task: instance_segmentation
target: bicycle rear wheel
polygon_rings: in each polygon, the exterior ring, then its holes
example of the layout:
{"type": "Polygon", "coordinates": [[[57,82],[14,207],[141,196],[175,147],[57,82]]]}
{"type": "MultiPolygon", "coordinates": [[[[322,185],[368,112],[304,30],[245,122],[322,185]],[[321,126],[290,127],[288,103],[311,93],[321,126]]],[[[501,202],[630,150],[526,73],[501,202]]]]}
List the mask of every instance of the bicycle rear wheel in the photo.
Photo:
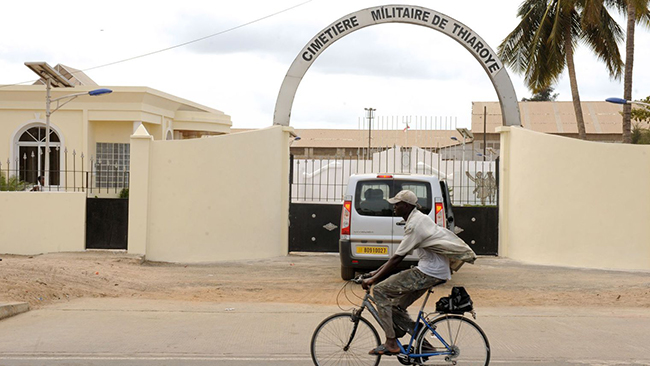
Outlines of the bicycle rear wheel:
{"type": "Polygon", "coordinates": [[[429,348],[434,346],[435,352],[448,353],[444,355],[430,356],[423,365],[432,364],[444,364],[464,366],[488,366],[490,358],[490,348],[488,340],[485,334],[479,326],[473,321],[460,315],[452,314],[447,314],[434,319],[430,323],[431,327],[435,330],[449,347],[448,349],[437,336],[426,326],[420,333],[416,341],[416,351],[421,354],[426,353],[432,353],[429,348]]]}
{"type": "Polygon", "coordinates": [[[347,313],[339,313],[331,316],[322,321],[313,334],[311,342],[311,354],[313,362],[317,366],[342,365],[367,365],[378,366],[381,356],[367,354],[370,350],[380,345],[380,338],[375,328],[365,319],[360,317],[356,325],[351,314],[347,313]],[[350,339],[354,331],[354,338],[350,339]]]}

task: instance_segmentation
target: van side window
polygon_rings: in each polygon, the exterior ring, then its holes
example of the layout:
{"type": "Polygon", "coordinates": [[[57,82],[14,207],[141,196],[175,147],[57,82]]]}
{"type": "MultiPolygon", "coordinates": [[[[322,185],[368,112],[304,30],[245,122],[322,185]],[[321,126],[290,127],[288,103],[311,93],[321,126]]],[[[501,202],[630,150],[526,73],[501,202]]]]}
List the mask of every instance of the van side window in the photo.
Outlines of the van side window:
{"type": "Polygon", "coordinates": [[[431,212],[432,208],[431,189],[430,185],[428,183],[412,182],[402,182],[396,181],[396,185],[401,183],[401,187],[396,187],[396,190],[409,190],[415,193],[418,198],[418,203],[422,206],[420,210],[423,213],[427,215],[431,212]]]}
{"type": "Polygon", "coordinates": [[[368,216],[392,216],[393,209],[386,199],[390,197],[390,184],[393,182],[387,182],[369,181],[365,182],[361,181],[357,186],[357,191],[355,195],[355,207],[358,214],[368,216]]]}

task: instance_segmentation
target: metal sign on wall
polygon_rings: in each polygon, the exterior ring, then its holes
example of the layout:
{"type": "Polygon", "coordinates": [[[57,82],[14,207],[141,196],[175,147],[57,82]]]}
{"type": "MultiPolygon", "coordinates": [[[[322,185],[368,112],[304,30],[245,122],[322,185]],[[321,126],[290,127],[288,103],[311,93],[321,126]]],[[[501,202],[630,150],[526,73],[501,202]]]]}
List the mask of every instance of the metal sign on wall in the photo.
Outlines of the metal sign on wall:
{"type": "Polygon", "coordinates": [[[372,25],[388,23],[405,23],[424,26],[443,33],[458,42],[472,54],[481,65],[491,80],[498,95],[502,111],[504,125],[517,126],[521,125],[517,98],[510,78],[504,66],[495,53],[483,39],[471,29],[462,23],[446,15],[427,8],[408,5],[387,5],[364,9],[345,16],[326,27],[308,42],[295,59],[288,71],[282,84],[276,103],[274,118],[274,125],[289,125],[292,105],[298,87],[302,79],[314,60],[336,41],[353,32],[372,25]]]}

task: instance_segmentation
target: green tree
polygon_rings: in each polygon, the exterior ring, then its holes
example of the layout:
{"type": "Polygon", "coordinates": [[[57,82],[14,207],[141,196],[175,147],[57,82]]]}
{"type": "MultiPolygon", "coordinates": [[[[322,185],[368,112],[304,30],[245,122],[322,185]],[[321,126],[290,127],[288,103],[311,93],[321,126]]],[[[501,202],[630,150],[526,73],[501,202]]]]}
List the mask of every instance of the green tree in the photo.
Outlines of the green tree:
{"type": "MultiPolygon", "coordinates": [[[[647,26],[650,25],[650,19],[649,0],[607,0],[607,4],[616,8],[627,17],[626,32],[626,52],[624,78],[624,99],[632,100],[632,83],[634,56],[635,28],[637,23],[641,23],[647,26]]],[[[623,138],[623,143],[632,143],[631,129],[632,111],[632,106],[626,103],[623,108],[623,118],[622,122],[623,138]]]]}
{"type": "MultiPolygon", "coordinates": [[[[638,122],[650,122],[650,108],[646,107],[643,107],[639,108],[635,108],[631,110],[631,119],[638,122]]],[[[638,101],[650,104],[650,96],[649,96],[644,99],[638,101]]]]}
{"type": "Polygon", "coordinates": [[[522,101],[554,101],[557,99],[558,93],[552,93],[554,92],[554,88],[550,86],[545,88],[539,92],[532,94],[534,95],[530,98],[522,98],[522,101]]]}
{"type": "MultiPolygon", "coordinates": [[[[650,131],[647,127],[650,120],[650,107],[643,107],[632,109],[630,114],[631,119],[637,123],[632,124],[632,127],[630,135],[630,143],[635,144],[650,144],[650,131]],[[646,127],[642,127],[645,125],[646,127]]],[[[650,95],[644,99],[638,101],[650,104],[650,95]]]]}
{"type": "Polygon", "coordinates": [[[565,67],[568,71],[575,114],[578,128],[579,138],[586,139],[586,134],[577,81],[574,59],[574,50],[578,42],[582,41],[591,48],[598,58],[604,62],[611,77],[620,78],[623,66],[617,42],[623,38],[623,32],[604,6],[604,0],[526,0],[519,6],[518,15],[521,21],[499,46],[498,51],[500,58],[516,72],[524,74],[527,87],[536,93],[558,82],[565,67]]]}

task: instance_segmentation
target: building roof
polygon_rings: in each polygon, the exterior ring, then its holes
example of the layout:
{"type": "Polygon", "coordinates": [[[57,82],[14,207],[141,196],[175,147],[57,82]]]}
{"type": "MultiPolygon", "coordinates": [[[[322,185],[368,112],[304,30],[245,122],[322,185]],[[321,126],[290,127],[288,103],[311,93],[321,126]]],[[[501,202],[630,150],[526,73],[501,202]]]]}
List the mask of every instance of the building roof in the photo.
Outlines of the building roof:
{"type": "MultiPolygon", "coordinates": [[[[399,146],[408,147],[417,146],[423,148],[440,148],[458,144],[458,142],[451,139],[454,136],[461,140],[461,135],[455,130],[422,130],[410,129],[406,131],[402,130],[373,130],[371,134],[372,136],[371,147],[375,148],[380,147],[386,147],[399,146]]],[[[295,129],[294,133],[301,138],[293,142],[292,148],[368,148],[368,130],[336,129],[295,129]]],[[[248,129],[231,129],[232,133],[248,131],[248,129]]]]}
{"type": "MultiPolygon", "coordinates": [[[[568,101],[557,102],[519,102],[522,127],[535,131],[546,133],[574,135],[578,133],[572,102],[568,101]]],[[[390,147],[394,145],[408,147],[416,146],[424,148],[441,148],[458,145],[458,141],[451,140],[452,135],[462,141],[461,135],[455,130],[425,130],[409,129],[408,132],[401,130],[372,130],[372,147],[390,147]]],[[[301,138],[293,142],[292,148],[368,148],[368,130],[336,129],[296,129],[295,134],[301,138]]],[[[621,135],[622,111],[622,106],[605,102],[581,102],[585,120],[586,134],[607,135],[621,135]]],[[[496,133],[496,128],[503,125],[501,110],[499,102],[472,102],[472,133],[476,134],[484,132],[483,117],[483,109],[487,107],[487,133],[496,133]]],[[[250,129],[231,129],[232,133],[247,131],[250,129]]]]}
{"type": "MultiPolygon", "coordinates": [[[[173,120],[173,130],[202,131],[220,133],[229,133],[232,124],[230,116],[221,111],[150,88],[144,87],[106,86],[114,92],[97,98],[91,97],[79,97],[65,104],[60,110],[88,110],[88,121],[137,121],[155,124],[162,124],[164,117],[173,120]]],[[[41,85],[11,85],[0,88],[0,111],[11,110],[28,110],[43,111],[45,107],[45,87],[41,85]]],[[[76,86],[71,88],[53,88],[51,92],[53,98],[61,97],[69,94],[84,93],[93,90],[96,86],[76,86]]]]}
{"type": "MultiPolygon", "coordinates": [[[[519,103],[522,127],[539,132],[557,134],[578,134],[573,104],[571,101],[536,102],[528,101],[519,103]]],[[[602,101],[593,101],[589,102],[581,102],[587,134],[622,134],[622,106],[602,101]]],[[[496,128],[502,125],[502,116],[499,102],[472,102],[472,132],[481,134],[484,130],[484,107],[487,107],[487,118],[486,131],[493,134],[496,128]]]]}

